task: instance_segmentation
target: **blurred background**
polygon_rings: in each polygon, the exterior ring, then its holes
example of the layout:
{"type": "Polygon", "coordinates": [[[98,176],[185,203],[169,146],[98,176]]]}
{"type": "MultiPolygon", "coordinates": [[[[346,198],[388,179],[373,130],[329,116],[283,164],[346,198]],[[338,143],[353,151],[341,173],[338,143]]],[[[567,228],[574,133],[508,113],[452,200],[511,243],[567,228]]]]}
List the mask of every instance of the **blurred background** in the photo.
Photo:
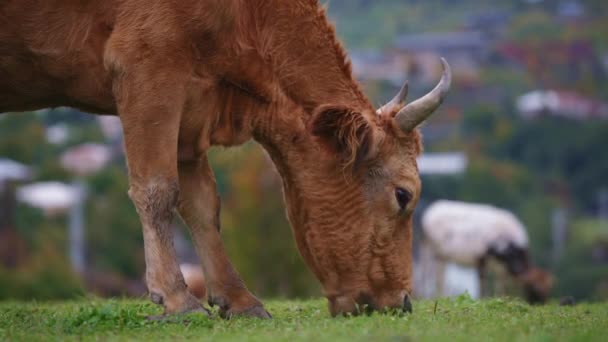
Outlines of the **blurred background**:
{"type": "MultiPolygon", "coordinates": [[[[555,276],[554,297],[569,295],[581,300],[607,300],[608,292],[608,4],[603,0],[373,0],[332,0],[327,3],[330,16],[351,57],[355,73],[376,105],[391,98],[405,79],[410,80],[410,98],[417,98],[435,84],[441,72],[437,57],[444,56],[451,64],[455,78],[450,96],[437,114],[422,128],[426,152],[419,161],[423,182],[422,198],[416,213],[415,246],[416,274],[423,273],[420,216],[428,205],[439,198],[490,204],[512,211],[528,229],[532,259],[555,276]]],[[[126,192],[128,188],[119,122],[115,118],[86,115],[65,107],[28,113],[0,115],[0,299],[60,299],[94,293],[104,296],[141,295],[145,293],[143,243],[139,220],[126,192]]],[[[211,158],[223,203],[222,232],[230,257],[252,291],[263,297],[305,297],[321,295],[317,282],[301,261],[286,220],[278,175],[260,146],[250,142],[241,148],[211,150],[211,158]]],[[[187,232],[175,221],[176,245],[181,263],[197,263],[187,232]]],[[[507,285],[495,294],[515,294],[507,285]]],[[[417,276],[417,289],[430,287],[417,276]]]]}

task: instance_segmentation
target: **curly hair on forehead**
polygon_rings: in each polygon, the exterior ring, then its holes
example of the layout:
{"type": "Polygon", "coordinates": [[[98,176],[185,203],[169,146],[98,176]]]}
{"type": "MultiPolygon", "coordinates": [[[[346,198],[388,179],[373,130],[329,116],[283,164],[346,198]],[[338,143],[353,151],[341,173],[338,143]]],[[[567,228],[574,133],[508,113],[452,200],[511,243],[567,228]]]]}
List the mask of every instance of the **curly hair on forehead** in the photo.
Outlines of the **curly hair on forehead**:
{"type": "Polygon", "coordinates": [[[423,153],[424,149],[423,144],[423,137],[421,131],[418,129],[414,129],[413,131],[409,132],[409,133],[402,144],[405,144],[409,146],[413,146],[414,148],[414,152],[417,156],[423,153]]]}
{"type": "Polygon", "coordinates": [[[414,151],[415,156],[422,154],[424,150],[423,145],[423,136],[421,131],[418,127],[408,132],[405,132],[395,125],[392,115],[383,115],[380,119],[382,128],[387,132],[392,132],[392,135],[396,138],[395,143],[404,146],[412,146],[414,151]]]}

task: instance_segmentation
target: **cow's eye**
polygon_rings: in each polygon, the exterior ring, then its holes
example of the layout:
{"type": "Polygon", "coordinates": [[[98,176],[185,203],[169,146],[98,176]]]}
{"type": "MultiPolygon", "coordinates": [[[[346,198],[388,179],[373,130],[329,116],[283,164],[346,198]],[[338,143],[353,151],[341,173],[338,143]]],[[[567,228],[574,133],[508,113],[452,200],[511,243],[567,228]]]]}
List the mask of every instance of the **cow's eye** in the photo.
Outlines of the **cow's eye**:
{"type": "Polygon", "coordinates": [[[399,187],[395,189],[395,196],[401,210],[404,210],[411,199],[411,193],[406,190],[402,188],[399,187]]]}

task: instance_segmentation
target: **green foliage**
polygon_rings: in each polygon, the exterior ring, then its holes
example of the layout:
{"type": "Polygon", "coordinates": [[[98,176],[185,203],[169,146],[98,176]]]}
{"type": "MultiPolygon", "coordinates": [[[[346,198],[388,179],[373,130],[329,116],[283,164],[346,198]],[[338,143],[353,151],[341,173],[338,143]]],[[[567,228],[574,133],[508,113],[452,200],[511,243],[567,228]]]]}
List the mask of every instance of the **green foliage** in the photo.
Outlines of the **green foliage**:
{"type": "Polygon", "coordinates": [[[256,293],[266,296],[292,297],[319,294],[318,284],[299,256],[285,212],[280,180],[269,158],[258,144],[248,144],[233,151],[215,150],[211,153],[211,161],[216,173],[222,200],[222,234],[230,257],[250,288],[256,293]]]}
{"type": "Polygon", "coordinates": [[[608,155],[604,152],[605,138],[608,133],[608,122],[602,121],[575,122],[570,120],[546,118],[542,120],[524,121],[516,121],[517,128],[512,135],[503,145],[503,151],[495,151],[501,156],[528,166],[537,176],[539,182],[556,179],[559,184],[567,189],[569,194],[582,208],[593,209],[597,199],[597,191],[605,184],[602,175],[608,174],[608,155]]]}
{"type": "Polygon", "coordinates": [[[583,219],[585,220],[580,220],[574,223],[572,227],[573,234],[577,234],[577,240],[584,245],[588,246],[597,243],[608,243],[608,224],[604,221],[597,219],[583,219]]]}
{"type": "Polygon", "coordinates": [[[132,279],[142,277],[144,268],[143,239],[140,223],[136,211],[129,198],[127,191],[129,187],[124,165],[112,165],[112,166],[90,177],[88,184],[89,201],[86,209],[87,215],[87,246],[89,246],[88,261],[91,267],[96,269],[115,272],[132,279]]]}
{"type": "Polygon", "coordinates": [[[77,276],[72,273],[67,257],[66,229],[62,222],[64,217],[45,217],[37,210],[30,208],[20,207],[16,214],[16,221],[17,231],[24,241],[25,248],[28,252],[24,261],[15,268],[6,269],[0,266],[0,299],[37,299],[44,300],[49,299],[74,298],[83,294],[83,287],[77,276]]]}
{"type": "Polygon", "coordinates": [[[41,300],[69,298],[75,298],[83,294],[83,288],[79,281],[71,271],[63,252],[59,252],[50,245],[45,245],[41,250],[34,255],[23,265],[16,269],[5,269],[0,266],[0,300],[10,299],[18,299],[29,300],[36,299],[41,300]]]}
{"type": "Polygon", "coordinates": [[[460,26],[462,22],[470,13],[483,10],[508,9],[513,5],[508,2],[491,2],[480,0],[471,0],[461,1],[455,6],[453,1],[439,0],[426,1],[412,0],[385,0],[379,1],[361,0],[357,1],[347,0],[328,0],[322,2],[327,4],[330,17],[335,21],[339,35],[345,42],[347,47],[370,48],[380,48],[389,47],[398,34],[418,32],[437,32],[453,29],[460,26]]]}
{"type": "Polygon", "coordinates": [[[608,286],[608,264],[593,259],[592,254],[593,250],[608,249],[608,223],[600,220],[591,220],[587,219],[573,222],[569,228],[569,242],[566,247],[564,254],[555,266],[557,281],[555,292],[558,295],[569,295],[581,298],[588,298],[598,300],[605,300],[608,296],[607,288],[608,286]]]}
{"type": "Polygon", "coordinates": [[[16,114],[9,114],[3,115],[0,124],[0,155],[4,157],[13,159],[25,163],[29,163],[38,162],[46,157],[50,149],[46,143],[45,138],[45,129],[43,123],[37,119],[35,113],[20,113],[16,114]]]}
{"type": "Polygon", "coordinates": [[[164,322],[153,322],[145,319],[146,315],[158,314],[158,309],[149,304],[136,301],[100,301],[95,299],[60,303],[27,303],[15,302],[0,304],[0,339],[13,341],[62,340],[161,340],[266,341],[398,341],[403,340],[444,341],[536,341],[559,340],[602,341],[608,333],[608,308],[606,304],[581,304],[574,307],[561,307],[554,304],[541,307],[532,307],[520,301],[508,299],[498,299],[476,302],[465,295],[454,299],[441,299],[435,302],[423,301],[414,303],[414,314],[397,316],[375,313],[369,316],[330,319],[324,300],[294,301],[269,301],[266,305],[275,318],[265,321],[254,319],[238,318],[228,321],[222,320],[215,314],[210,318],[194,315],[187,315],[172,318],[164,322]]]}
{"type": "Polygon", "coordinates": [[[509,38],[518,41],[531,41],[535,42],[547,40],[555,40],[560,38],[563,33],[563,26],[554,21],[551,15],[545,11],[537,10],[524,13],[516,18],[509,31],[509,38]]]}

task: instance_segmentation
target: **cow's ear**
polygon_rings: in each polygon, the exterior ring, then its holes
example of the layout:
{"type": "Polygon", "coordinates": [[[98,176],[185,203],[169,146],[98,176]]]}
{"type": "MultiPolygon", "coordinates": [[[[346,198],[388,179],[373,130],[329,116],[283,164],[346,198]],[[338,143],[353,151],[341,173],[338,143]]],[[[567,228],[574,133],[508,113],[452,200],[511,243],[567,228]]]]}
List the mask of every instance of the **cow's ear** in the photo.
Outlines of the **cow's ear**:
{"type": "Polygon", "coordinates": [[[372,156],[374,149],[374,133],[369,121],[364,115],[345,106],[335,105],[325,105],[320,107],[314,112],[310,127],[311,131],[314,136],[318,137],[321,143],[326,149],[342,158],[344,163],[355,167],[372,156]]]}

